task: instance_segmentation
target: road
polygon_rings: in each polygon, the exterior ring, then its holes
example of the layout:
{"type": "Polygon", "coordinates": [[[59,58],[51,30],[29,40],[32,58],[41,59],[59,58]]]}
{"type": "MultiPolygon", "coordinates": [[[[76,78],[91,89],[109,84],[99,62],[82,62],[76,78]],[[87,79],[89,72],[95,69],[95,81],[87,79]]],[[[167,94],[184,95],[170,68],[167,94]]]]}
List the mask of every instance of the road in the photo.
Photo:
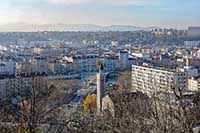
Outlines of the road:
{"type": "MultiPolygon", "coordinates": [[[[63,118],[68,118],[77,110],[78,106],[81,106],[82,105],[82,101],[84,100],[87,95],[93,93],[95,90],[96,92],[96,75],[91,75],[89,76],[85,76],[87,77],[83,79],[78,82],[78,86],[76,90],[69,96],[71,97],[67,96],[66,98],[62,104],[63,104],[62,109],[63,110],[62,113],[63,118]],[[94,85],[90,85],[89,82],[93,84],[94,85]]],[[[62,119],[61,117],[60,119],[62,119]]]]}
{"type": "Polygon", "coordinates": [[[92,75],[86,75],[85,78],[82,79],[79,83],[80,88],[76,91],[76,96],[71,100],[70,104],[79,104],[77,105],[81,104],[83,99],[89,94],[93,93],[96,89],[96,75],[94,74],[92,75]]]}

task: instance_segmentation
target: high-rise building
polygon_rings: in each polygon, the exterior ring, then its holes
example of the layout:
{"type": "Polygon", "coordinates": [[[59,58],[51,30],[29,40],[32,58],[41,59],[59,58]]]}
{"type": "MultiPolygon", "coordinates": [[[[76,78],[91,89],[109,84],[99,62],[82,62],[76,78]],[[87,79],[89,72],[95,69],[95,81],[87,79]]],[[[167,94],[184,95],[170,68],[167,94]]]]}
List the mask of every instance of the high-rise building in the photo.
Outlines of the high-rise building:
{"type": "Polygon", "coordinates": [[[174,70],[170,70],[162,68],[155,67],[151,66],[143,66],[133,65],[132,68],[132,87],[133,91],[140,91],[144,93],[146,93],[150,95],[157,93],[171,93],[173,89],[178,88],[185,89],[187,85],[187,75],[185,72],[178,69],[174,70]]]}
{"type": "Polygon", "coordinates": [[[200,78],[198,77],[196,78],[192,77],[188,79],[188,89],[194,91],[199,91],[200,89],[200,78]]]}

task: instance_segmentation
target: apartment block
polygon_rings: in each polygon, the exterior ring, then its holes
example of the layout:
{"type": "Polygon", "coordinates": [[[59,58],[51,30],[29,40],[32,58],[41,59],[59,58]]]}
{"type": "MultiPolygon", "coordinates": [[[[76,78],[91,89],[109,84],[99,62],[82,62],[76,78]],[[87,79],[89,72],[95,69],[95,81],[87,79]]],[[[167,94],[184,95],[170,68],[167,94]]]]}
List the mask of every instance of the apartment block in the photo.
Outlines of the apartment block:
{"type": "Polygon", "coordinates": [[[172,93],[172,91],[174,88],[178,88],[185,89],[187,85],[187,80],[186,82],[187,76],[186,72],[182,71],[178,69],[174,70],[150,66],[144,66],[132,65],[132,87],[133,91],[140,91],[144,93],[146,93],[150,95],[157,93],[161,93],[165,92],[168,93],[172,93]]]}
{"type": "Polygon", "coordinates": [[[198,77],[196,78],[192,77],[188,79],[188,89],[192,91],[199,91],[200,89],[200,77],[198,77]]]}

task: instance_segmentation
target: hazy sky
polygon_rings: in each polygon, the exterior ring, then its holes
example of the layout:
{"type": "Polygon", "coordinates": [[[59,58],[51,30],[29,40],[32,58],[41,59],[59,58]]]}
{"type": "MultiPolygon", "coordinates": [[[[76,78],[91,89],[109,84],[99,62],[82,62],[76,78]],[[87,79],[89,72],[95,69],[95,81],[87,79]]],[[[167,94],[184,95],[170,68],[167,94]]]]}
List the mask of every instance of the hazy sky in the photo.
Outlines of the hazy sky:
{"type": "Polygon", "coordinates": [[[154,26],[171,27],[184,28],[190,26],[200,26],[200,0],[0,0],[0,24],[15,23],[20,23],[45,24],[54,23],[77,24],[86,24],[109,25],[124,25],[147,26],[154,26]]]}

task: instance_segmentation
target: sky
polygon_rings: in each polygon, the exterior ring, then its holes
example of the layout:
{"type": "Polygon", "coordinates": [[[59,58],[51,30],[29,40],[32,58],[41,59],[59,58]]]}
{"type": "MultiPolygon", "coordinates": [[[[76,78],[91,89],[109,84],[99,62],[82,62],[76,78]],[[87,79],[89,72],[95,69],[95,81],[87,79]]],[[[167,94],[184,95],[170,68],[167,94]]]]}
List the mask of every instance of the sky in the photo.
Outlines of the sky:
{"type": "Polygon", "coordinates": [[[0,0],[0,25],[12,23],[18,23],[41,24],[56,24],[60,23],[65,24],[92,24],[104,26],[113,25],[129,25],[147,27],[152,26],[156,26],[170,28],[186,28],[189,26],[200,26],[200,0],[0,0]]]}

